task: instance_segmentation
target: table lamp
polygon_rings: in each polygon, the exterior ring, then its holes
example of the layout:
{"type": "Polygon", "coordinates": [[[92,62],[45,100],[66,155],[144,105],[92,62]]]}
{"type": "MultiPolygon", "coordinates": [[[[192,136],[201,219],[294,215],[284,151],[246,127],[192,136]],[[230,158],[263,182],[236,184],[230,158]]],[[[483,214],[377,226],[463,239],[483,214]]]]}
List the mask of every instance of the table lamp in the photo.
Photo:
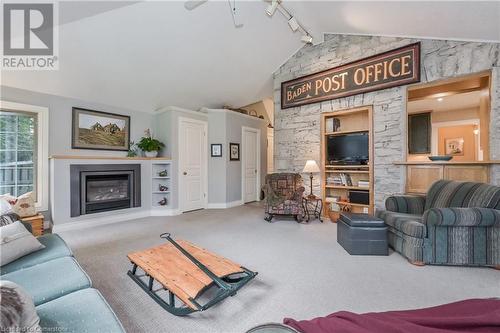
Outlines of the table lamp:
{"type": "Polygon", "coordinates": [[[307,196],[310,198],[315,198],[315,196],[312,191],[313,172],[314,173],[320,172],[320,169],[315,160],[308,160],[305,165],[304,169],[303,170],[304,173],[310,173],[310,194],[307,196]]]}

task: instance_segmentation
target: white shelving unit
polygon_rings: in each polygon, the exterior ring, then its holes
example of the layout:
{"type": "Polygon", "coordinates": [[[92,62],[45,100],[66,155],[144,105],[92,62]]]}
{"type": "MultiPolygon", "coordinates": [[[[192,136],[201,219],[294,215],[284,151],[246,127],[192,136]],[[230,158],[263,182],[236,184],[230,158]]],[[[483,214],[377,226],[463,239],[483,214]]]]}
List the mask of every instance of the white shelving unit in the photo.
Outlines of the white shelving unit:
{"type": "Polygon", "coordinates": [[[171,198],[172,188],[171,190],[172,183],[171,181],[172,163],[170,160],[159,160],[155,161],[152,161],[151,165],[152,169],[151,193],[152,197],[152,208],[156,210],[161,209],[172,209],[171,203],[172,197],[171,198]],[[166,205],[161,205],[158,203],[164,199],[168,200],[166,205]],[[167,176],[159,176],[159,173],[166,170],[167,172],[167,176]],[[165,191],[160,191],[160,186],[165,186],[169,189],[165,191]]]}

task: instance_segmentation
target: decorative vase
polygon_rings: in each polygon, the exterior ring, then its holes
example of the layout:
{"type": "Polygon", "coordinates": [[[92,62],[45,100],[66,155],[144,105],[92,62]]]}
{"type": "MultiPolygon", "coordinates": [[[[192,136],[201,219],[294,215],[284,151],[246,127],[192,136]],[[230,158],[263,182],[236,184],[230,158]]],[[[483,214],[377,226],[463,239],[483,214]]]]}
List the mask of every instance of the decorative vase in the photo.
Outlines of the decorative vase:
{"type": "Polygon", "coordinates": [[[145,156],[149,158],[153,158],[157,157],[158,153],[158,151],[153,151],[147,152],[146,150],[145,155],[145,156]]]}

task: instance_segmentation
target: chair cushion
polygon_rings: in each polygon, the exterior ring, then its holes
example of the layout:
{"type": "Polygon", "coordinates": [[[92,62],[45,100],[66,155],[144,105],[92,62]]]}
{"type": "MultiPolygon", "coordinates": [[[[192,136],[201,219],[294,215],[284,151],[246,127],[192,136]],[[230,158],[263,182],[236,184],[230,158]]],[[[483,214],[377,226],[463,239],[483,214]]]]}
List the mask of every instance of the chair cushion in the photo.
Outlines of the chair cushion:
{"type": "Polygon", "coordinates": [[[379,211],[377,214],[379,218],[382,218],[387,225],[409,236],[413,237],[422,238],[427,236],[426,227],[422,222],[422,215],[407,214],[388,211],[379,211]]]}
{"type": "Polygon", "coordinates": [[[57,258],[68,256],[72,256],[72,252],[61,237],[56,234],[46,234],[48,235],[43,235],[37,238],[40,243],[45,246],[45,248],[20,258],[8,264],[1,267],[1,275],[5,274],[24,268],[29,267],[57,258]]]}
{"type": "Polygon", "coordinates": [[[353,227],[369,227],[376,228],[385,227],[385,224],[383,220],[368,214],[353,213],[345,212],[341,214],[340,219],[344,221],[347,224],[353,227]]]}
{"type": "Polygon", "coordinates": [[[73,257],[61,257],[33,266],[15,271],[1,276],[1,280],[9,280],[23,287],[33,298],[35,305],[39,305],[78,290],[91,287],[91,280],[79,265],[73,257]]]}
{"type": "Polygon", "coordinates": [[[125,332],[120,322],[111,308],[100,293],[96,289],[90,288],[77,291],[35,307],[40,318],[40,325],[43,331],[50,332],[62,331],[66,333],[75,332],[125,332]]]}

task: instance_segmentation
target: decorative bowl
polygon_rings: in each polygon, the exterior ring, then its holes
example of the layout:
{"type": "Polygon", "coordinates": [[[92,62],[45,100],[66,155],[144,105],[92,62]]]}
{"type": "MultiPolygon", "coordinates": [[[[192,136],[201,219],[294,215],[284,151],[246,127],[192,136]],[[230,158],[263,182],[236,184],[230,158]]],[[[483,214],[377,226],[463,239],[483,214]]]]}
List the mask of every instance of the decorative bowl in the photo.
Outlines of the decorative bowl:
{"type": "Polygon", "coordinates": [[[434,161],[449,161],[454,157],[451,155],[436,155],[434,156],[428,156],[429,160],[434,161]]]}

